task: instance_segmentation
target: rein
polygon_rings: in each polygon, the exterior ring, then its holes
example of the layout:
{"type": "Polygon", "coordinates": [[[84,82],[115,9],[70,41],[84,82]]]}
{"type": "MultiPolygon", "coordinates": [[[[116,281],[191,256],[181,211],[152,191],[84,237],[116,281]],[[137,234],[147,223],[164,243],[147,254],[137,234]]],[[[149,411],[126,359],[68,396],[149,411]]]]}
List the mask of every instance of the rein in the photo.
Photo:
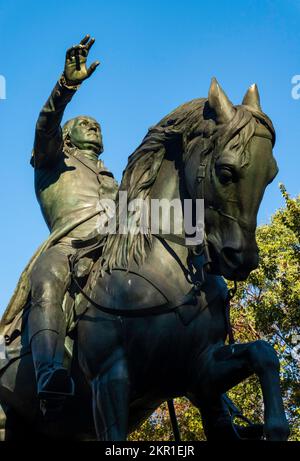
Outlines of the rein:
{"type": "Polygon", "coordinates": [[[228,294],[225,303],[225,316],[226,320],[227,328],[229,343],[231,345],[235,343],[235,340],[232,326],[230,318],[230,313],[231,301],[235,295],[237,290],[237,283],[238,282],[234,281],[234,287],[228,290],[228,294]]]}
{"type": "MultiPolygon", "coordinates": [[[[189,292],[184,295],[178,297],[173,301],[169,301],[160,288],[150,280],[139,273],[134,271],[129,271],[123,268],[118,268],[118,270],[134,274],[144,279],[149,283],[163,295],[167,301],[166,303],[154,306],[144,308],[130,309],[114,308],[102,305],[93,300],[83,289],[77,279],[75,272],[75,260],[71,258],[70,261],[70,265],[71,277],[79,291],[92,306],[104,313],[115,316],[133,318],[155,315],[160,315],[172,312],[182,306],[190,304],[195,306],[198,303],[197,298],[200,294],[204,278],[202,275],[202,281],[191,278],[193,286],[189,292]]],[[[230,344],[235,343],[230,317],[230,302],[234,296],[237,290],[237,284],[234,280],[234,287],[228,290],[228,294],[225,303],[225,316],[227,328],[227,332],[230,344]]],[[[202,274],[205,267],[211,260],[207,240],[205,235],[202,244],[195,248],[191,248],[193,253],[198,256],[202,254],[204,255],[204,262],[202,268],[202,274]]],[[[185,239],[181,237],[176,237],[176,243],[184,245],[185,239]]],[[[164,237],[166,240],[175,241],[173,238],[164,237]]]]}

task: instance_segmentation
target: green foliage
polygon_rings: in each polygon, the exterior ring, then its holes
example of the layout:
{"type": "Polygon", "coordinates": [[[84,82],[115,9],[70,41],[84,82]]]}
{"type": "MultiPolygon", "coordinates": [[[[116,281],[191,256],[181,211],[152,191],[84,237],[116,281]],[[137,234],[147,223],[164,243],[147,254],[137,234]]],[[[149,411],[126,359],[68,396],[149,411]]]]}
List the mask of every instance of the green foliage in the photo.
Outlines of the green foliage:
{"type": "MultiPolygon", "coordinates": [[[[285,201],[285,206],[277,211],[273,216],[269,224],[258,227],[257,232],[257,241],[260,252],[260,263],[258,269],[252,272],[247,281],[238,284],[238,290],[232,304],[231,314],[235,337],[238,342],[249,342],[260,338],[268,341],[274,346],[279,356],[281,364],[281,381],[285,407],[291,430],[290,440],[300,441],[300,283],[299,275],[300,257],[300,196],[294,199],[290,198],[282,184],[280,188],[285,201]]],[[[263,421],[263,405],[261,389],[257,378],[253,376],[230,391],[229,396],[247,417],[256,422],[263,421]]],[[[164,404],[142,425],[140,429],[131,435],[131,440],[172,440],[172,432],[166,403],[164,404]]],[[[186,399],[177,399],[175,404],[182,440],[205,440],[199,413],[186,399]]]]}
{"type": "MultiPolygon", "coordinates": [[[[130,436],[129,440],[158,441],[167,441],[174,440],[172,428],[170,421],[167,403],[163,403],[156,411],[141,427],[130,436]]],[[[180,429],[182,440],[188,441],[201,440],[205,440],[204,432],[198,410],[190,404],[186,398],[175,399],[174,404],[176,413],[180,429]]]]}

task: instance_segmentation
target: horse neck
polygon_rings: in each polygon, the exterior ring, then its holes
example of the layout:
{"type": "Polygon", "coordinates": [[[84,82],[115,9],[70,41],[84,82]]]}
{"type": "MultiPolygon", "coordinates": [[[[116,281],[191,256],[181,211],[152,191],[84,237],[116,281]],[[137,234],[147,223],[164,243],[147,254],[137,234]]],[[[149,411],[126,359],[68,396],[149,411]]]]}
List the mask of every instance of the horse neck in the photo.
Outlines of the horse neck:
{"type": "MultiPolygon", "coordinates": [[[[182,176],[183,176],[182,171],[183,173],[182,164],[175,158],[164,158],[157,177],[149,195],[150,199],[164,200],[170,202],[175,201],[179,204],[183,210],[183,202],[186,197],[187,199],[187,194],[182,176]]],[[[182,214],[178,213],[175,217],[172,212],[171,233],[174,233],[174,228],[173,224],[175,224],[177,229],[181,228],[183,231],[183,223],[182,214]]]]}
{"type": "MultiPolygon", "coordinates": [[[[173,235],[177,236],[179,234],[174,234],[174,229],[171,222],[171,232],[168,233],[161,229],[160,238],[152,237],[152,242],[151,249],[145,261],[145,265],[141,267],[147,274],[147,268],[156,268],[159,272],[160,281],[164,280],[169,285],[173,287],[173,292],[179,295],[187,292],[191,288],[186,278],[189,271],[188,264],[188,248],[169,239],[169,237],[173,235]]],[[[185,196],[182,181],[181,169],[176,162],[171,159],[164,159],[154,184],[149,195],[149,199],[166,200],[170,202],[176,199],[182,203],[185,196]]],[[[179,218],[177,223],[183,230],[183,220],[179,218]]],[[[172,222],[173,220],[173,212],[172,214],[172,222]]]]}

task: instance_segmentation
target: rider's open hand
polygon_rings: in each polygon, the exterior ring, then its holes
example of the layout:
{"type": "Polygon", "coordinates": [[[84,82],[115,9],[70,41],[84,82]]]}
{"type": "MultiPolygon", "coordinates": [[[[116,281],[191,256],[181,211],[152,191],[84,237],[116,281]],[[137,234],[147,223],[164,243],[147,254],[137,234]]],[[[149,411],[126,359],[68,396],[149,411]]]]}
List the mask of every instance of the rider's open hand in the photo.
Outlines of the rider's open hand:
{"type": "Polygon", "coordinates": [[[93,37],[91,40],[89,35],[86,35],[81,41],[79,45],[76,45],[72,47],[67,51],[64,71],[64,75],[66,82],[70,84],[74,84],[78,85],[86,79],[90,77],[100,63],[96,61],[87,69],[86,63],[87,59],[90,49],[96,40],[93,37]]]}

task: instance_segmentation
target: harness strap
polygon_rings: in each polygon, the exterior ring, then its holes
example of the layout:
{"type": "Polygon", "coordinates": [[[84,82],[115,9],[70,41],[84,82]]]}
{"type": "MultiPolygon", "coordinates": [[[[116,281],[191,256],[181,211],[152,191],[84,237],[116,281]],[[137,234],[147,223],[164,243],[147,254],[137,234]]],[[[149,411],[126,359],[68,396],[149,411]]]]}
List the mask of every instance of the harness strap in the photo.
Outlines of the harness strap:
{"type": "Polygon", "coordinates": [[[185,295],[180,297],[173,302],[169,301],[163,304],[156,306],[152,306],[148,308],[129,309],[115,308],[111,308],[97,303],[91,299],[89,295],[83,290],[78,282],[73,269],[72,270],[72,276],[75,284],[79,290],[87,300],[93,306],[104,313],[116,316],[133,317],[139,317],[153,315],[159,315],[171,312],[177,308],[183,305],[188,304],[197,305],[197,294],[199,293],[199,289],[197,285],[193,286],[191,290],[185,295]]]}
{"type": "Polygon", "coordinates": [[[255,423],[252,423],[252,421],[244,415],[240,409],[232,402],[226,394],[222,394],[222,398],[229,411],[232,428],[238,440],[247,440],[247,439],[240,436],[234,422],[235,419],[238,418],[249,426],[255,426],[255,423]]]}
{"type": "MultiPolygon", "coordinates": [[[[237,287],[236,281],[234,281],[234,288],[228,290],[228,295],[225,301],[225,315],[229,344],[234,344],[235,342],[232,326],[230,318],[230,302],[236,293],[237,287]]],[[[206,163],[200,163],[197,170],[196,177],[196,183],[197,197],[204,199],[205,195],[205,191],[204,189],[205,185],[204,181],[206,176],[206,163]]],[[[203,252],[205,259],[204,265],[209,265],[212,261],[209,250],[206,234],[204,234],[204,239],[201,250],[203,252]]],[[[212,204],[208,204],[208,208],[213,210],[226,218],[239,223],[241,225],[240,221],[236,217],[224,212],[221,208],[217,208],[212,204]]]]}
{"type": "Polygon", "coordinates": [[[174,403],[173,399],[167,401],[168,409],[173,431],[174,439],[175,442],[180,442],[181,440],[179,428],[175,410],[174,403]]]}
{"type": "Polygon", "coordinates": [[[228,290],[228,293],[227,298],[225,302],[225,314],[227,329],[229,344],[234,344],[235,340],[232,326],[230,318],[230,314],[231,300],[234,296],[237,290],[237,284],[235,280],[234,283],[234,287],[228,290]]]}

